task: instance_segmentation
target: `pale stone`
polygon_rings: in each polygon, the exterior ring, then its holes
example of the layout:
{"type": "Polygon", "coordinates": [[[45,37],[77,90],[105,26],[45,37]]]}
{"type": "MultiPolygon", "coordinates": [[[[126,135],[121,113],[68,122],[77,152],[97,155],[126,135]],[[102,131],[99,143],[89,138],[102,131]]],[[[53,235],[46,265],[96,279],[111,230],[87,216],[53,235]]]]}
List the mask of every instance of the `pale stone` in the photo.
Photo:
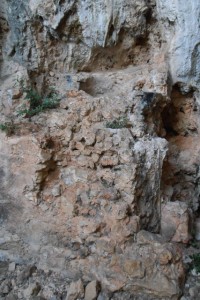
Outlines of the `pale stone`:
{"type": "Polygon", "coordinates": [[[13,262],[9,264],[9,266],[8,270],[11,272],[13,272],[14,271],[16,266],[15,262],[13,262]]]}
{"type": "Polygon", "coordinates": [[[49,74],[52,78],[55,74],[54,72],[50,71],[49,74]]]}
{"type": "Polygon", "coordinates": [[[96,300],[98,295],[98,291],[99,287],[98,286],[98,282],[95,280],[91,282],[86,286],[85,291],[85,298],[83,299],[88,300],[96,300]]]}
{"type": "Polygon", "coordinates": [[[94,153],[92,155],[92,159],[94,163],[97,163],[99,159],[99,155],[94,153]]]}
{"type": "Polygon", "coordinates": [[[88,173],[88,172],[80,168],[81,169],[70,167],[68,168],[63,168],[62,173],[62,178],[65,184],[70,186],[76,183],[77,182],[83,182],[87,181],[88,173]]]}
{"type": "Polygon", "coordinates": [[[66,300],[77,300],[79,298],[83,298],[84,296],[84,287],[82,282],[80,278],[78,281],[74,282],[71,283],[69,288],[67,294],[66,300]]]}
{"type": "Polygon", "coordinates": [[[60,185],[56,185],[58,186],[54,186],[54,188],[52,190],[52,195],[56,197],[60,196],[61,194],[61,189],[60,185]]]}
{"type": "Polygon", "coordinates": [[[39,207],[40,207],[43,212],[45,212],[49,209],[48,205],[44,203],[40,203],[39,207]]]}

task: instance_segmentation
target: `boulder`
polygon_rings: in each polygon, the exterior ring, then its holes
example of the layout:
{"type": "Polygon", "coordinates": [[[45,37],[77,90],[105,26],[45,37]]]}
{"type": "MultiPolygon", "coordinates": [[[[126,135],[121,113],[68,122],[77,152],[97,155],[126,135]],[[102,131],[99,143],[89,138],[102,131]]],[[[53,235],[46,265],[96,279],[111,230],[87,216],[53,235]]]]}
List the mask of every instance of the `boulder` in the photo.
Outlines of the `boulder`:
{"type": "Polygon", "coordinates": [[[188,243],[191,238],[190,231],[190,220],[188,207],[186,203],[178,202],[180,201],[176,201],[174,202],[169,202],[163,205],[161,211],[161,233],[162,235],[165,239],[167,241],[177,242],[188,243]]]}

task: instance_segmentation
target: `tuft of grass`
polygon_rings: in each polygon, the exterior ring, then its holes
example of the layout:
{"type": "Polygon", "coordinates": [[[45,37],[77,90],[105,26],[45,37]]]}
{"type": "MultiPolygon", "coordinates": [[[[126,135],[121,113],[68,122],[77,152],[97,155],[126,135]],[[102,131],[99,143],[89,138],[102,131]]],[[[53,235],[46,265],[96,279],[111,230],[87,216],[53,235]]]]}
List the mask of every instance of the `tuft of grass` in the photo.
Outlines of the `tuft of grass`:
{"type": "Polygon", "coordinates": [[[199,272],[200,274],[200,253],[196,253],[198,254],[194,254],[189,257],[192,259],[192,268],[194,268],[198,274],[199,272]]]}
{"type": "Polygon", "coordinates": [[[199,249],[199,245],[197,241],[196,240],[192,240],[190,243],[191,246],[197,249],[199,249]]]}
{"type": "Polygon", "coordinates": [[[7,135],[8,137],[13,135],[15,132],[16,127],[13,121],[9,121],[11,122],[7,122],[0,124],[0,130],[1,130],[6,133],[6,137],[7,135]]]}
{"type": "Polygon", "coordinates": [[[106,128],[117,129],[125,128],[128,127],[128,118],[125,116],[121,116],[123,117],[120,117],[116,119],[106,123],[106,128]]]}

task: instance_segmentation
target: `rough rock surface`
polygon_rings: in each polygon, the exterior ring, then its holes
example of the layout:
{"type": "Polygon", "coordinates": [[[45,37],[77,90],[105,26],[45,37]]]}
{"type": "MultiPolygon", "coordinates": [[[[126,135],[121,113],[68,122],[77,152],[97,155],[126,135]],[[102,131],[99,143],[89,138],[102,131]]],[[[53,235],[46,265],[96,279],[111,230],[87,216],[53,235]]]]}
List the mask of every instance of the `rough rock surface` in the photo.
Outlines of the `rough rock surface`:
{"type": "Polygon", "coordinates": [[[163,0],[157,0],[157,5],[159,18],[161,21],[163,29],[163,34],[166,40],[167,44],[167,50],[169,54],[170,73],[172,77],[173,83],[179,82],[188,87],[199,87],[199,79],[200,81],[199,72],[200,49],[199,44],[199,32],[200,34],[199,24],[200,8],[198,3],[194,1],[188,1],[186,4],[179,0],[175,2],[163,0]]]}
{"type": "MultiPolygon", "coordinates": [[[[183,299],[195,299],[200,287],[194,284],[194,273],[190,272],[185,285],[186,272],[193,259],[183,260],[190,252],[183,244],[188,244],[192,235],[197,236],[199,213],[200,146],[199,141],[200,118],[199,73],[199,24],[200,5],[194,1],[185,3],[160,0],[107,1],[49,0],[9,1],[1,0],[0,7],[0,129],[0,265],[0,298],[5,299],[68,299],[129,300],[179,299],[184,292],[183,299]],[[47,100],[52,86],[59,96],[59,104],[56,108],[43,111],[31,116],[27,113],[23,116],[18,115],[23,103],[27,103],[28,92],[47,100]]],[[[192,246],[191,253],[199,254],[192,246]]]]}
{"type": "Polygon", "coordinates": [[[190,233],[190,216],[187,204],[177,201],[173,202],[167,202],[164,206],[163,204],[161,215],[161,232],[162,236],[166,238],[166,240],[176,242],[188,243],[191,238],[190,233]]]}

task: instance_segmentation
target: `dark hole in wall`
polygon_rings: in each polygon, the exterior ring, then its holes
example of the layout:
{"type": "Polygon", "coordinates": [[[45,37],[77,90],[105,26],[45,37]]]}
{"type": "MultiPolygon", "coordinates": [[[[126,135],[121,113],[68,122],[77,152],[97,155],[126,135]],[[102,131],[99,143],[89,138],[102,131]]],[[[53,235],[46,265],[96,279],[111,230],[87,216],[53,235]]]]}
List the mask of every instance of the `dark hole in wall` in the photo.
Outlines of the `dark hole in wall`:
{"type": "Polygon", "coordinates": [[[141,97],[142,115],[144,116],[144,120],[146,125],[146,130],[145,128],[146,133],[154,136],[165,137],[165,130],[163,129],[163,125],[162,116],[161,116],[163,109],[164,104],[165,106],[165,98],[160,94],[153,92],[145,92],[144,91],[142,99],[141,97]]]}
{"type": "Polygon", "coordinates": [[[172,90],[171,97],[171,101],[164,109],[161,114],[162,122],[163,122],[163,126],[166,132],[166,137],[167,139],[173,136],[177,136],[179,135],[184,136],[197,135],[197,126],[195,123],[195,111],[197,111],[195,100],[193,95],[193,91],[189,91],[188,93],[183,93],[180,88],[178,84],[175,84],[172,90]]]}
{"type": "Polygon", "coordinates": [[[92,96],[95,96],[96,94],[95,84],[96,84],[95,80],[92,78],[87,78],[89,79],[85,79],[87,80],[83,82],[80,82],[80,87],[79,89],[84,91],[88,94],[92,96]]]}
{"type": "Polygon", "coordinates": [[[15,47],[13,47],[9,54],[10,58],[11,57],[15,56],[16,52],[16,51],[15,47]]]}
{"type": "Polygon", "coordinates": [[[9,212],[8,214],[8,209],[4,206],[6,205],[1,204],[3,205],[0,205],[0,224],[1,224],[6,220],[7,220],[9,212]]]}
{"type": "Polygon", "coordinates": [[[48,149],[52,149],[56,146],[55,145],[54,141],[50,138],[49,138],[46,143],[46,148],[48,149]]]}
{"type": "Polygon", "coordinates": [[[107,40],[112,39],[113,34],[115,30],[114,26],[113,25],[112,23],[111,26],[110,26],[107,38],[107,40]]]}
{"type": "Polygon", "coordinates": [[[190,208],[192,208],[193,212],[197,210],[199,205],[199,174],[198,167],[200,164],[200,158],[196,154],[200,150],[198,130],[198,124],[197,120],[198,116],[198,106],[195,99],[194,91],[190,89],[185,93],[178,84],[173,87],[171,95],[171,101],[164,109],[161,114],[162,121],[165,132],[165,137],[169,143],[168,146],[168,152],[163,164],[161,183],[161,194],[164,202],[173,201],[177,201],[186,202],[190,208]]]}
{"type": "Polygon", "coordinates": [[[152,13],[152,8],[149,7],[145,15],[147,23],[151,23],[153,18],[152,17],[153,11],[152,13]]]}
{"type": "Polygon", "coordinates": [[[178,133],[173,127],[174,121],[176,121],[176,115],[175,106],[174,108],[173,104],[170,104],[166,106],[161,114],[163,125],[164,128],[166,132],[166,136],[174,136],[178,135],[178,133]]]}
{"type": "Polygon", "coordinates": [[[146,46],[147,42],[145,37],[141,36],[138,36],[136,37],[135,46],[146,46]]]}

